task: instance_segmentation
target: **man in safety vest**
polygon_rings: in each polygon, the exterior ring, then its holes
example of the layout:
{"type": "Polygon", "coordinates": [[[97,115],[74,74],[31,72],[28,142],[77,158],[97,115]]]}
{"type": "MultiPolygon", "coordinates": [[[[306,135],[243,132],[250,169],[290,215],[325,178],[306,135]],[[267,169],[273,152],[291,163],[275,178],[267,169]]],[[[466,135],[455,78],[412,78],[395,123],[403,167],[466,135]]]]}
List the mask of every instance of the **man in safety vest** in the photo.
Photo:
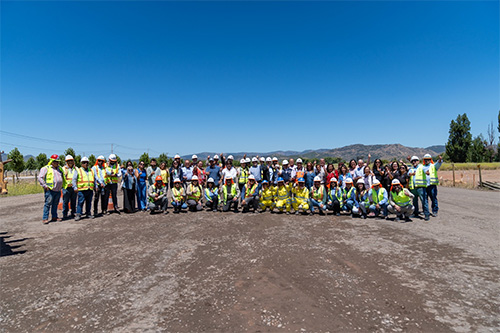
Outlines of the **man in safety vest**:
{"type": "Polygon", "coordinates": [[[292,205],[296,215],[298,215],[301,213],[306,213],[309,209],[309,203],[310,195],[309,191],[305,186],[305,179],[301,177],[297,179],[297,184],[293,185],[292,191],[293,197],[292,201],[292,205]]]}
{"type": "Polygon", "coordinates": [[[191,179],[191,183],[187,185],[187,189],[186,193],[187,197],[187,203],[189,210],[194,212],[203,210],[202,200],[203,192],[202,186],[199,183],[199,179],[195,174],[191,179]]]}
{"type": "Polygon", "coordinates": [[[320,215],[324,215],[324,211],[326,210],[326,204],[327,194],[325,188],[323,184],[321,184],[321,178],[317,176],[316,176],[313,181],[313,186],[311,189],[310,197],[312,198],[310,199],[311,205],[311,212],[314,213],[314,208],[318,206],[320,215]]]}
{"type": "Polygon", "coordinates": [[[303,162],[301,158],[298,158],[296,162],[297,164],[295,168],[293,170],[292,168],[291,176],[294,182],[298,182],[296,181],[300,178],[305,178],[305,171],[306,171],[303,165],[303,162]]]}
{"type": "Polygon", "coordinates": [[[380,212],[382,212],[384,217],[387,219],[388,211],[387,213],[388,200],[388,196],[387,191],[382,185],[378,179],[375,179],[373,183],[371,188],[368,193],[370,214],[367,216],[372,217],[379,216],[380,212]]]}
{"type": "Polygon", "coordinates": [[[259,193],[260,200],[260,204],[261,212],[265,212],[268,207],[272,213],[274,208],[275,208],[275,204],[274,199],[276,192],[274,187],[269,185],[269,181],[265,180],[263,181],[262,182],[262,187],[259,193]]]}
{"type": "Polygon", "coordinates": [[[187,205],[185,201],[186,197],[184,188],[181,184],[181,180],[179,178],[175,178],[173,181],[174,186],[173,186],[171,190],[172,192],[172,204],[174,208],[174,213],[179,213],[182,209],[186,209],[187,205]]]}
{"type": "Polygon", "coordinates": [[[240,166],[237,170],[238,176],[238,186],[241,192],[243,189],[243,188],[247,182],[249,173],[245,158],[241,158],[243,159],[240,159],[240,166]]]}
{"type": "Polygon", "coordinates": [[[207,181],[207,186],[205,189],[205,204],[208,209],[214,211],[212,212],[217,212],[218,210],[218,201],[219,203],[218,194],[218,188],[215,184],[215,182],[213,178],[209,178],[207,181]]]}
{"type": "Polygon", "coordinates": [[[397,179],[393,179],[391,184],[390,195],[388,210],[391,213],[397,215],[395,221],[399,222],[402,217],[407,222],[411,221],[410,216],[413,212],[414,208],[412,204],[412,200],[414,196],[408,189],[402,187],[400,181],[397,179]]]}
{"type": "Polygon", "coordinates": [[[168,213],[167,209],[168,203],[167,192],[167,188],[163,182],[163,178],[159,175],[155,178],[155,183],[148,188],[148,194],[150,214],[154,214],[154,211],[159,210],[160,213],[163,212],[166,214],[168,213]]]}
{"type": "Polygon", "coordinates": [[[431,216],[436,217],[439,209],[438,205],[437,194],[437,186],[439,185],[439,181],[438,177],[437,172],[441,166],[443,161],[440,155],[438,162],[434,163],[430,154],[425,154],[423,158],[423,170],[427,177],[427,188],[426,186],[427,197],[430,198],[432,211],[431,216]]]}
{"type": "Polygon", "coordinates": [[[93,170],[89,166],[89,160],[86,156],[81,159],[81,167],[76,170],[73,177],[72,182],[73,188],[78,195],[78,205],[77,207],[75,221],[80,220],[83,210],[83,205],[86,204],[86,216],[93,220],[94,216],[91,214],[91,210],[92,198],[94,193],[95,181],[95,176],[93,170]]]}
{"type": "Polygon", "coordinates": [[[78,196],[74,189],[72,184],[72,180],[77,168],[75,166],[74,159],[72,155],[67,155],[65,158],[66,165],[63,168],[64,176],[66,180],[66,185],[63,189],[63,219],[68,219],[69,207],[71,207],[71,213],[70,218],[74,218],[76,213],[77,197],[78,196]]]}
{"type": "Polygon", "coordinates": [[[259,187],[255,179],[255,175],[250,175],[247,182],[243,188],[241,195],[241,202],[243,209],[243,213],[247,213],[252,206],[254,210],[254,213],[258,213],[259,199],[259,187]]]}
{"type": "Polygon", "coordinates": [[[106,183],[105,188],[105,197],[109,199],[110,193],[111,195],[114,209],[115,212],[119,213],[119,210],[117,198],[117,192],[119,179],[122,175],[120,168],[117,162],[117,158],[115,154],[110,154],[108,159],[108,163],[106,167],[106,175],[105,179],[106,183]]]}
{"type": "Polygon", "coordinates": [[[343,188],[338,186],[338,182],[337,178],[334,177],[330,179],[330,189],[328,195],[327,204],[327,208],[328,210],[332,210],[333,212],[336,216],[340,216],[341,209],[344,205],[344,199],[345,193],[343,188]]]}
{"type": "Polygon", "coordinates": [[[48,164],[41,168],[38,180],[44,191],[45,202],[43,212],[43,224],[48,224],[49,210],[53,218],[49,221],[59,221],[63,220],[57,217],[57,209],[62,189],[66,186],[66,181],[63,170],[59,165],[58,155],[55,154],[51,156],[48,164]]]}
{"type": "Polygon", "coordinates": [[[240,191],[238,187],[234,182],[232,177],[226,177],[224,184],[221,188],[219,192],[219,200],[222,204],[223,208],[223,212],[226,212],[233,208],[235,213],[239,212],[238,211],[238,199],[240,195],[240,191]]]}
{"type": "Polygon", "coordinates": [[[291,206],[291,202],[290,193],[291,187],[289,184],[285,184],[285,182],[283,178],[282,177],[278,177],[275,197],[276,203],[276,207],[281,214],[286,207],[286,215],[290,214],[291,206]]]}
{"type": "Polygon", "coordinates": [[[107,198],[105,194],[106,176],[106,167],[105,160],[104,156],[100,155],[96,160],[96,164],[91,168],[94,173],[95,181],[93,210],[94,216],[98,216],[98,208],[99,200],[101,200],[101,210],[102,214],[106,214],[107,212],[109,194],[107,198]]]}
{"type": "Polygon", "coordinates": [[[419,217],[419,209],[418,198],[422,203],[422,207],[424,215],[424,220],[429,222],[429,212],[427,194],[426,188],[427,186],[427,177],[422,165],[420,163],[420,159],[416,156],[412,156],[410,160],[412,167],[408,169],[408,174],[410,177],[409,184],[409,188],[411,192],[414,196],[413,201],[414,210],[413,217],[419,217]]]}

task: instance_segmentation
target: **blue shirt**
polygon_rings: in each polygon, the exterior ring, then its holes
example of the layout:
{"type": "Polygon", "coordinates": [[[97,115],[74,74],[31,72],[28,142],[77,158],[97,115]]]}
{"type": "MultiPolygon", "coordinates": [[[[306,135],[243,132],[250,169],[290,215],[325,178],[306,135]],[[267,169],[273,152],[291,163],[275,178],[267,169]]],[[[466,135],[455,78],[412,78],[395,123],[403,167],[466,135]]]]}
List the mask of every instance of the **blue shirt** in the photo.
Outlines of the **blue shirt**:
{"type": "Polygon", "coordinates": [[[262,166],[258,165],[255,167],[252,165],[249,169],[249,175],[253,175],[254,176],[256,181],[258,182],[261,181],[261,167],[262,166]]]}
{"type": "Polygon", "coordinates": [[[220,168],[218,165],[214,165],[214,167],[208,166],[205,170],[207,179],[209,178],[213,178],[215,187],[219,186],[220,178],[220,168]]]}

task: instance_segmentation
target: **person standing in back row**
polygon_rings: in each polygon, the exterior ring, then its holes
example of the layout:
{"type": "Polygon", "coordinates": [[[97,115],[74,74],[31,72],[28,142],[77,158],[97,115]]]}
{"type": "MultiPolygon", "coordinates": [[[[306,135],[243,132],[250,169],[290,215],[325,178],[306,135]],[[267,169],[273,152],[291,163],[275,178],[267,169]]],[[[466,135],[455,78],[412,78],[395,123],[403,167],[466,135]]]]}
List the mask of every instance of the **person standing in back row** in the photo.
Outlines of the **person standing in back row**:
{"type": "Polygon", "coordinates": [[[106,175],[106,167],[105,160],[104,156],[100,155],[96,160],[96,164],[91,168],[94,173],[95,182],[94,193],[94,202],[93,204],[94,216],[98,216],[98,208],[99,200],[101,200],[101,214],[107,214],[108,199],[105,195],[106,175]]]}
{"type": "Polygon", "coordinates": [[[418,217],[419,211],[418,198],[422,203],[422,207],[424,214],[424,220],[429,221],[429,214],[427,194],[426,190],[427,184],[427,178],[419,159],[417,156],[413,156],[409,159],[413,167],[409,168],[408,174],[410,177],[409,184],[409,188],[411,192],[414,196],[413,200],[414,212],[413,217],[418,217]]]}
{"type": "Polygon", "coordinates": [[[66,186],[66,181],[64,177],[64,171],[59,165],[58,155],[55,154],[51,156],[49,163],[45,167],[41,168],[38,180],[44,191],[45,202],[43,212],[43,224],[48,224],[49,210],[53,218],[50,221],[54,222],[63,220],[57,217],[57,210],[62,188],[66,186]]]}
{"type": "MultiPolygon", "coordinates": [[[[117,162],[117,158],[115,154],[110,154],[108,160],[108,164],[106,167],[106,177],[105,194],[106,202],[111,194],[113,204],[114,212],[119,213],[119,209],[118,205],[117,194],[119,178],[123,176],[122,175],[121,170],[117,162]]],[[[107,213],[109,214],[109,210],[107,213]]]]}
{"type": "Polygon", "coordinates": [[[74,218],[76,213],[77,192],[73,189],[72,180],[76,169],[74,161],[73,156],[67,155],[65,159],[66,164],[63,168],[64,174],[66,181],[66,185],[63,189],[63,219],[68,219],[69,208],[71,208],[71,213],[70,218],[74,218]]]}
{"type": "Polygon", "coordinates": [[[439,181],[438,177],[437,172],[441,166],[443,161],[440,155],[438,162],[434,163],[430,154],[425,154],[423,158],[424,165],[423,166],[423,170],[427,177],[427,185],[426,189],[427,197],[430,198],[432,205],[431,204],[432,211],[431,216],[436,217],[439,209],[438,205],[437,194],[437,186],[439,185],[439,181]]]}
{"type": "Polygon", "coordinates": [[[77,206],[75,221],[80,221],[83,211],[83,206],[85,203],[85,210],[87,218],[93,219],[95,217],[91,213],[92,198],[94,193],[95,182],[95,178],[94,173],[89,166],[89,160],[85,155],[81,160],[81,168],[77,168],[72,180],[72,184],[75,191],[78,195],[78,208],[77,206]]]}

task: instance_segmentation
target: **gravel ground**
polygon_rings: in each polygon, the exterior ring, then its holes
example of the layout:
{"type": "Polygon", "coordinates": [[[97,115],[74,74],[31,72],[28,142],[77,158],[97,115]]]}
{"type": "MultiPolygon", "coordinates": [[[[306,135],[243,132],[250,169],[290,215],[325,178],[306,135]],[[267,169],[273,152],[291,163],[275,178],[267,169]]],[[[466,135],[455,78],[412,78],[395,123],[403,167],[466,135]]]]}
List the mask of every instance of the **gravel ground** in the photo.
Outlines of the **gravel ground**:
{"type": "Polygon", "coordinates": [[[178,215],[116,214],[91,220],[57,222],[45,226],[41,222],[43,195],[0,198],[2,253],[0,259],[1,277],[0,330],[7,332],[154,332],[163,331],[258,332],[295,331],[299,332],[410,331],[499,332],[500,326],[499,239],[499,213],[500,193],[450,188],[439,188],[440,214],[429,222],[417,219],[408,223],[372,219],[364,220],[343,216],[289,216],[282,214],[186,213],[178,215]]]}

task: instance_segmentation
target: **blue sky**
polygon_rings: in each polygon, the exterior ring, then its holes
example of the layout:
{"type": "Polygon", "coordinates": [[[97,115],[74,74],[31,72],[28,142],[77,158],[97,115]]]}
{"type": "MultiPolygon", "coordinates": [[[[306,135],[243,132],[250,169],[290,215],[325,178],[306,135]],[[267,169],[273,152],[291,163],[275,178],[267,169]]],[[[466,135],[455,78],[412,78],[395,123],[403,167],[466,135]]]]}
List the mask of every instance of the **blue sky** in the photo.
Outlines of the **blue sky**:
{"type": "Polygon", "coordinates": [[[0,135],[1,149],[9,151],[15,143],[24,154],[60,152],[70,145],[79,153],[109,154],[111,142],[121,157],[136,157],[149,148],[152,156],[162,152],[185,154],[204,151],[259,151],[331,148],[357,143],[368,144],[400,143],[405,145],[423,147],[447,142],[450,121],[466,111],[471,121],[473,136],[485,132],[490,121],[496,122],[499,106],[499,5],[497,1],[473,2],[396,2],[98,2],[3,2],[1,8],[1,129],[24,136],[0,135]]]}

